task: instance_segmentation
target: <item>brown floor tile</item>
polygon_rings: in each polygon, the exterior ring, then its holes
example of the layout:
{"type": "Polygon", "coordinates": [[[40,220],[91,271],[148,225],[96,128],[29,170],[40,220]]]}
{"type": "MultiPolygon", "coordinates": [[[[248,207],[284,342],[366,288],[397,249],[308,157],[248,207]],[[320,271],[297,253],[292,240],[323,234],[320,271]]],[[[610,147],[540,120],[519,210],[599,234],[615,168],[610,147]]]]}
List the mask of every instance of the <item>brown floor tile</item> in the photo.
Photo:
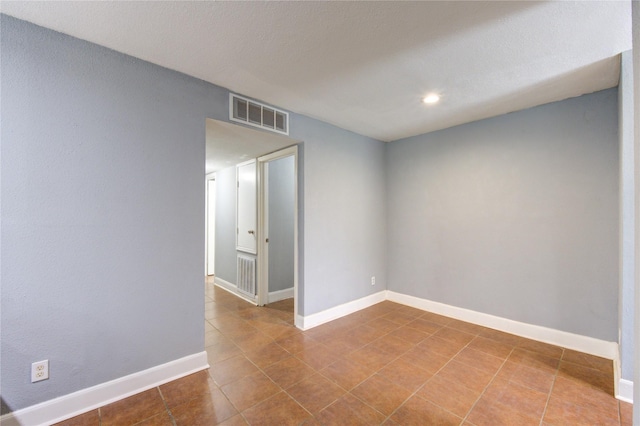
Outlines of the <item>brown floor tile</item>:
{"type": "Polygon", "coordinates": [[[421,317],[405,325],[408,327],[417,330],[426,334],[431,335],[435,333],[440,330],[444,325],[432,322],[431,322],[426,319],[421,317]]]}
{"type": "Polygon", "coordinates": [[[386,319],[383,317],[381,318],[377,318],[370,321],[366,325],[380,331],[387,333],[400,327],[400,324],[386,319]]]}
{"type": "Polygon", "coordinates": [[[366,403],[378,411],[388,416],[406,400],[411,394],[411,392],[387,379],[380,375],[374,375],[358,386],[351,391],[352,394],[366,403]]]}
{"type": "Polygon", "coordinates": [[[315,418],[323,425],[338,425],[365,426],[381,424],[384,420],[386,416],[356,398],[350,394],[346,394],[334,403],[320,412],[315,418]]]}
{"type": "Polygon", "coordinates": [[[448,324],[448,323],[452,321],[452,318],[429,312],[425,312],[420,318],[421,319],[437,324],[444,326],[448,324]]]}
{"type": "Polygon", "coordinates": [[[362,347],[389,333],[386,332],[366,325],[363,325],[349,330],[345,332],[344,336],[352,340],[358,347],[362,347]]]}
{"type": "Polygon", "coordinates": [[[621,426],[632,426],[633,422],[633,405],[619,400],[620,423],[621,426]]]}
{"type": "Polygon", "coordinates": [[[211,377],[213,378],[217,385],[221,386],[235,381],[252,374],[258,371],[254,364],[249,361],[244,355],[238,355],[234,357],[214,364],[209,369],[211,377]]]}
{"type": "Polygon", "coordinates": [[[604,410],[610,413],[616,412],[618,408],[618,401],[611,395],[601,389],[592,386],[586,383],[558,376],[555,380],[551,395],[551,399],[558,399],[566,401],[592,409],[599,409],[604,410]]]}
{"type": "Polygon", "coordinates": [[[174,424],[172,418],[167,411],[161,413],[135,424],[135,426],[173,426],[174,424]]]}
{"type": "Polygon", "coordinates": [[[298,359],[294,357],[291,357],[267,367],[264,371],[274,382],[284,389],[288,388],[307,377],[311,376],[315,373],[314,369],[298,359]]]}
{"type": "Polygon", "coordinates": [[[339,359],[338,358],[334,351],[322,344],[321,344],[310,349],[305,349],[297,353],[295,356],[318,371],[339,359]]]}
{"type": "Polygon", "coordinates": [[[203,394],[209,394],[213,389],[217,389],[217,387],[206,371],[201,371],[159,386],[160,390],[167,407],[171,408],[203,394]]]}
{"type": "Polygon", "coordinates": [[[483,398],[489,400],[493,403],[498,403],[520,412],[529,417],[541,420],[548,397],[547,393],[540,392],[520,385],[516,383],[500,380],[494,380],[485,391],[483,398]]]}
{"type": "Polygon", "coordinates": [[[425,349],[418,346],[412,349],[400,357],[400,359],[425,370],[431,374],[435,374],[451,359],[449,358],[425,349]]]}
{"type": "Polygon", "coordinates": [[[488,328],[484,328],[479,334],[480,336],[508,345],[512,346],[516,346],[522,342],[523,338],[515,335],[488,328]]]}
{"type": "Polygon", "coordinates": [[[371,343],[370,346],[377,347],[382,350],[396,357],[401,355],[406,352],[414,346],[414,344],[408,341],[403,340],[399,338],[387,334],[371,343]]]}
{"type": "Polygon", "coordinates": [[[298,329],[291,324],[279,323],[275,323],[273,324],[269,324],[264,326],[261,331],[266,335],[275,340],[281,339],[290,336],[301,333],[301,330],[298,329]]]}
{"type": "Polygon", "coordinates": [[[301,351],[305,349],[309,349],[319,344],[320,343],[309,336],[303,333],[293,335],[289,336],[276,340],[276,344],[277,343],[290,353],[294,354],[301,351]]]}
{"type": "Polygon", "coordinates": [[[608,426],[606,425],[616,426],[620,424],[618,418],[618,413],[613,413],[603,410],[590,408],[564,400],[556,398],[552,396],[548,403],[544,418],[544,422],[554,425],[591,425],[608,426]]]}
{"type": "Polygon", "coordinates": [[[331,350],[337,357],[342,357],[364,346],[350,337],[347,333],[336,336],[336,337],[329,340],[326,340],[322,343],[331,350]]]}
{"type": "Polygon", "coordinates": [[[382,317],[383,319],[391,321],[400,325],[405,325],[410,322],[414,321],[418,317],[411,313],[406,313],[396,310],[389,313],[382,317]]]}
{"type": "Polygon", "coordinates": [[[55,426],[100,426],[100,419],[99,410],[96,409],[80,415],[61,422],[54,425],[55,426]]]}
{"type": "Polygon", "coordinates": [[[250,425],[265,425],[269,426],[274,425],[298,425],[311,416],[308,412],[284,392],[281,392],[257,405],[247,410],[242,413],[245,418],[250,425]]]}
{"type": "Polygon", "coordinates": [[[563,348],[553,345],[549,344],[528,339],[524,339],[516,346],[526,350],[531,352],[535,352],[549,357],[558,359],[562,358],[563,354],[563,348]]]}
{"type": "Polygon", "coordinates": [[[359,364],[344,358],[333,363],[320,371],[320,373],[341,387],[348,391],[352,389],[372,375],[370,369],[366,368],[359,364]]]}
{"type": "Polygon", "coordinates": [[[501,368],[505,360],[498,358],[483,352],[465,346],[453,359],[454,360],[466,364],[487,372],[493,375],[501,368]]]}
{"type": "Polygon", "coordinates": [[[496,376],[497,379],[507,380],[538,391],[546,393],[550,392],[555,379],[555,374],[550,372],[529,367],[525,365],[508,361],[506,361],[496,376]]]}
{"type": "Polygon", "coordinates": [[[349,354],[344,358],[354,362],[355,362],[368,368],[373,371],[377,371],[397,357],[375,346],[370,344],[349,354]]]}
{"type": "Polygon", "coordinates": [[[216,363],[233,357],[243,352],[229,339],[225,338],[225,340],[218,343],[215,343],[205,348],[207,353],[208,363],[211,365],[216,363]]]}
{"type": "Polygon", "coordinates": [[[275,363],[291,356],[292,355],[281,346],[274,342],[261,348],[245,353],[245,356],[258,367],[263,369],[275,363]]]}
{"type": "Polygon", "coordinates": [[[305,379],[293,386],[287,389],[287,393],[297,401],[302,406],[308,411],[313,414],[317,413],[334,402],[339,398],[346,393],[346,391],[318,373],[305,379]]]}
{"type": "Polygon", "coordinates": [[[482,391],[489,383],[493,377],[493,375],[484,371],[475,368],[455,361],[451,361],[436,374],[440,377],[453,382],[461,383],[468,388],[477,391],[482,391]]]}
{"type": "Polygon", "coordinates": [[[388,335],[402,340],[410,343],[414,345],[419,343],[429,337],[429,334],[414,328],[408,326],[404,326],[392,331],[388,335]]]}
{"type": "Polygon", "coordinates": [[[435,404],[443,408],[460,417],[464,418],[483,392],[469,389],[457,382],[452,382],[437,376],[435,376],[426,383],[424,387],[417,392],[418,396],[435,404]]]}
{"type": "Polygon", "coordinates": [[[143,392],[105,406],[100,409],[101,419],[101,424],[105,426],[111,425],[134,424],[141,421],[162,413],[167,411],[161,396],[157,388],[154,388],[143,392]]]}
{"type": "Polygon", "coordinates": [[[460,331],[475,335],[477,335],[486,328],[485,327],[467,322],[458,320],[453,318],[446,326],[460,331]]]}
{"type": "Polygon", "coordinates": [[[221,423],[219,423],[219,426],[244,426],[249,424],[244,420],[244,419],[241,414],[238,414],[226,420],[221,423]]]}
{"type": "Polygon", "coordinates": [[[609,359],[599,357],[583,353],[568,349],[564,349],[562,360],[568,362],[584,366],[598,370],[604,373],[613,375],[613,361],[609,359]]]}
{"type": "Polygon", "coordinates": [[[378,374],[403,387],[412,392],[416,391],[419,388],[434,375],[428,371],[422,369],[407,361],[402,359],[399,359],[392,362],[379,371],[378,374]]]}
{"type": "Polygon", "coordinates": [[[400,425],[414,426],[431,425],[459,425],[462,421],[462,419],[438,406],[417,396],[413,396],[391,416],[391,420],[400,425]]]}
{"type": "Polygon", "coordinates": [[[237,414],[236,410],[221,391],[217,389],[213,389],[210,394],[201,395],[171,409],[172,414],[177,426],[206,425],[216,424],[228,419],[237,414]]]}
{"type": "Polygon", "coordinates": [[[447,327],[442,328],[436,332],[433,336],[445,340],[449,341],[454,342],[462,346],[465,346],[475,338],[475,335],[464,332],[451,328],[447,327]]]}
{"type": "Polygon", "coordinates": [[[534,352],[527,351],[521,348],[515,348],[510,355],[508,359],[509,361],[521,364],[529,367],[546,371],[555,375],[561,360],[534,352]]]}
{"type": "Polygon", "coordinates": [[[417,347],[446,357],[451,358],[455,355],[466,346],[466,343],[456,342],[449,340],[442,339],[433,335],[423,341],[417,345],[417,347]]]}
{"type": "Polygon", "coordinates": [[[247,352],[260,349],[274,342],[273,339],[261,332],[256,330],[255,332],[241,334],[231,338],[236,345],[244,352],[247,352]]]}
{"type": "Polygon", "coordinates": [[[506,359],[510,354],[514,347],[510,345],[504,344],[481,336],[477,336],[476,338],[469,343],[467,347],[470,348],[475,349],[480,351],[502,359],[506,359]]]}
{"type": "Polygon", "coordinates": [[[221,389],[238,411],[242,411],[251,407],[259,403],[281,391],[281,388],[274,383],[262,372],[258,372],[226,385],[221,388],[221,389]]]}
{"type": "Polygon", "coordinates": [[[614,386],[611,374],[603,373],[602,371],[584,366],[563,361],[561,361],[558,372],[558,377],[562,377],[579,382],[588,384],[593,387],[601,390],[612,396],[614,395],[614,386]]]}
{"type": "Polygon", "coordinates": [[[466,420],[475,426],[536,426],[540,424],[540,419],[527,416],[518,410],[514,410],[498,403],[494,403],[482,397],[475,405],[466,420]]]}

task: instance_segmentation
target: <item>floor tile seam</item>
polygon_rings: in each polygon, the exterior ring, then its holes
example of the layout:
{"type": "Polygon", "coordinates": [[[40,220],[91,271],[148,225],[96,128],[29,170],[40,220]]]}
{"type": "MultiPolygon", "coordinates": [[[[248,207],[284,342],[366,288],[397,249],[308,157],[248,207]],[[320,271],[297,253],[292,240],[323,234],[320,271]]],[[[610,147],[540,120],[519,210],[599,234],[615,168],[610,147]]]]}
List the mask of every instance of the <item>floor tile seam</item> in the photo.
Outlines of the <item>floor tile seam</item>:
{"type": "MultiPolygon", "coordinates": [[[[393,411],[381,424],[391,419],[392,416],[407,403],[410,399],[414,397],[414,396],[422,399],[453,415],[461,419],[460,425],[464,424],[464,418],[454,413],[438,404],[433,401],[427,399],[418,394],[426,385],[426,384],[431,378],[421,385],[395,409],[393,411]]],[[[436,375],[434,374],[432,377],[436,375]]]]}
{"type": "Polygon", "coordinates": [[[177,424],[165,398],[163,393],[159,386],[157,386],[158,394],[159,392],[162,401],[173,425],[173,426],[177,426],[177,424]]]}
{"type": "MultiPolygon", "coordinates": [[[[558,362],[558,365],[554,374],[552,383],[550,388],[548,392],[547,398],[543,412],[540,421],[539,425],[542,426],[544,421],[545,416],[546,416],[550,400],[557,380],[560,367],[560,362],[558,362]]],[[[563,350],[563,355],[564,353],[564,348],[563,350]]]]}
{"type": "MultiPolygon", "coordinates": [[[[499,373],[507,362],[507,360],[511,353],[503,361],[500,367],[493,376],[489,382],[483,389],[467,412],[463,419],[463,423],[467,421],[468,418],[478,403],[482,398],[486,392],[487,389],[493,384],[497,377],[499,373]]],[[[511,351],[513,353],[513,347],[511,351]]]]}
{"type": "MultiPolygon", "coordinates": [[[[347,394],[356,399],[362,403],[366,406],[378,413],[384,417],[385,417],[385,420],[379,424],[383,424],[386,419],[385,414],[380,411],[367,402],[357,396],[350,391],[348,391],[347,394]]],[[[341,397],[342,399],[346,394],[341,397]]]]}

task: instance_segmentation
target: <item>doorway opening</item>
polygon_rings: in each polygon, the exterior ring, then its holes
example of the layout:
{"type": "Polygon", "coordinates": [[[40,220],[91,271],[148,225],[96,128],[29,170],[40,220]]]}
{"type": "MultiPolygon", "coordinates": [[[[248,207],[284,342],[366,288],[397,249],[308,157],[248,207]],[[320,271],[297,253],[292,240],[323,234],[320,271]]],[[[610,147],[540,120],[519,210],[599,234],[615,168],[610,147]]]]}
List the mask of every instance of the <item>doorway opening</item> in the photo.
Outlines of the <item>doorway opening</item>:
{"type": "Polygon", "coordinates": [[[269,309],[289,312],[290,324],[294,326],[297,315],[298,250],[297,173],[297,141],[285,136],[252,129],[228,122],[206,119],[206,142],[207,235],[205,292],[206,296],[205,313],[210,312],[212,307],[225,309],[218,303],[214,303],[210,296],[222,289],[245,301],[230,302],[228,297],[221,298],[234,309],[247,302],[247,306],[265,306],[269,309]],[[239,209],[248,203],[239,203],[241,180],[246,184],[246,167],[241,170],[238,166],[253,162],[255,166],[255,202],[252,206],[256,224],[246,224],[246,217],[253,216],[240,213],[239,209]],[[255,238],[255,249],[248,249],[247,238],[255,238]],[[255,283],[253,288],[250,281],[253,275],[255,283]]]}

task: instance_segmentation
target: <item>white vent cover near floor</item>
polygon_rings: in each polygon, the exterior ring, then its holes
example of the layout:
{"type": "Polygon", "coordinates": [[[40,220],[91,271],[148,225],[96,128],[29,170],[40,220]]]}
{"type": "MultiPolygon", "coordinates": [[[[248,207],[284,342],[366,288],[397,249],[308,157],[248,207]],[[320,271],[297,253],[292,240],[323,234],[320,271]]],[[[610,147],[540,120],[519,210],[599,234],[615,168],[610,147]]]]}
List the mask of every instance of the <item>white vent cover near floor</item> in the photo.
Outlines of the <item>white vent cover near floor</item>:
{"type": "Polygon", "coordinates": [[[279,133],[289,135],[288,122],[288,113],[258,102],[247,99],[235,94],[230,94],[230,120],[246,124],[279,133]]]}
{"type": "Polygon", "coordinates": [[[253,297],[256,295],[256,260],[255,258],[238,255],[237,260],[237,287],[239,291],[253,297]]]}

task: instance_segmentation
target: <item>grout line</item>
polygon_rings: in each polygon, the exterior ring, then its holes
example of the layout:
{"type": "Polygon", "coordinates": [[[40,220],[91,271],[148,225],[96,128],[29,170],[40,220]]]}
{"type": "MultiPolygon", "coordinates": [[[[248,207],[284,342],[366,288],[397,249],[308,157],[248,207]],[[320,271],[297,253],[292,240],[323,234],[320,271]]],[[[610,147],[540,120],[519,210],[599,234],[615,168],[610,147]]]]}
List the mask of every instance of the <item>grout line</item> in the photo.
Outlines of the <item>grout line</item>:
{"type": "Polygon", "coordinates": [[[169,415],[171,421],[173,425],[173,426],[177,426],[176,422],[172,413],[168,406],[167,402],[159,386],[155,388],[157,389],[160,395],[166,410],[169,415]]]}
{"type": "Polygon", "coordinates": [[[552,384],[548,393],[547,400],[545,403],[545,406],[539,424],[542,425],[547,411],[549,402],[552,394],[559,371],[561,365],[562,359],[564,356],[564,348],[562,348],[563,353],[561,354],[552,383],[552,384]]]}

